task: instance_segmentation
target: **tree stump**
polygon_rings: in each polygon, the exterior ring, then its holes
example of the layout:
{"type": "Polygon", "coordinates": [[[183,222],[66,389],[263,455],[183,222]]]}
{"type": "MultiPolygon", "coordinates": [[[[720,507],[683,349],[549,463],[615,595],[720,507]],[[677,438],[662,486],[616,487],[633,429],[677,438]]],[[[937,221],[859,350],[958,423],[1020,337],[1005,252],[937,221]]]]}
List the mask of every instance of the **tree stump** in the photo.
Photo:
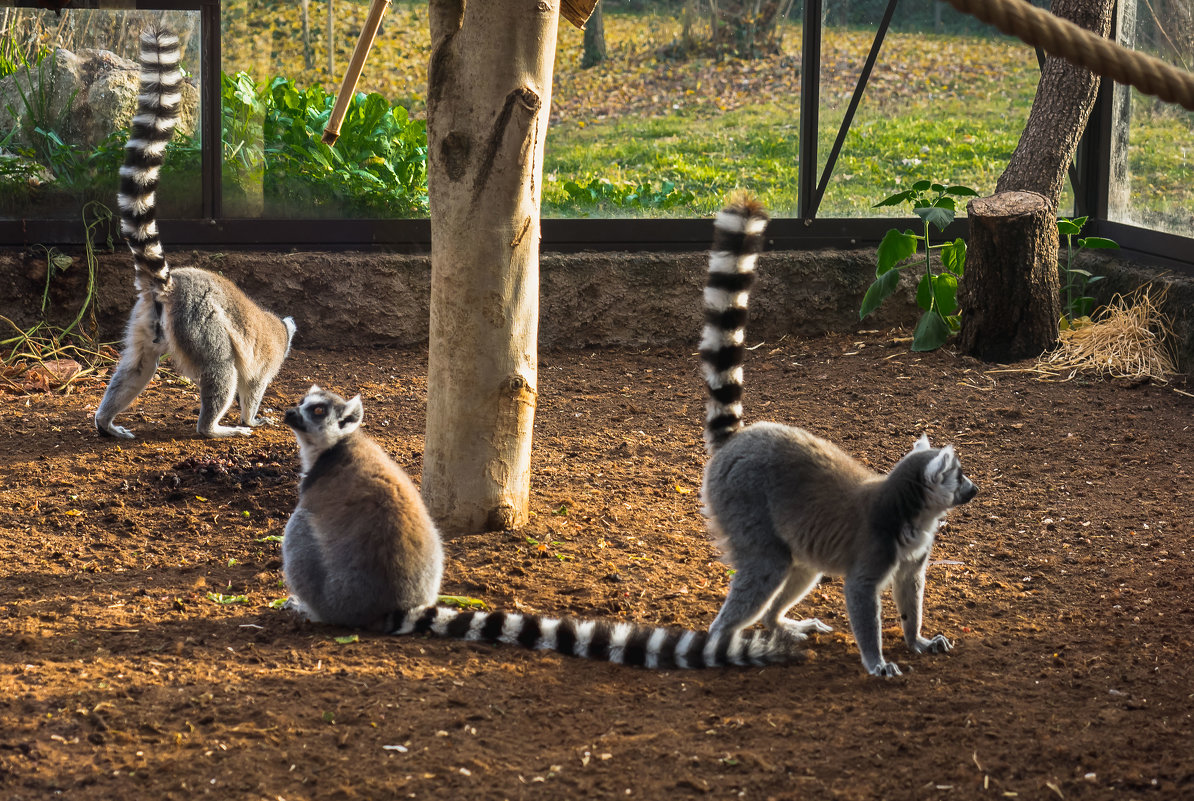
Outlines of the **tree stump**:
{"type": "Polygon", "coordinates": [[[1003,363],[1036,356],[1056,343],[1060,313],[1058,266],[1058,238],[1054,205],[1044,196],[1036,193],[1016,191],[975,199],[968,204],[969,236],[965,278],[959,285],[958,301],[962,312],[958,344],[962,351],[986,361],[1003,363]]]}

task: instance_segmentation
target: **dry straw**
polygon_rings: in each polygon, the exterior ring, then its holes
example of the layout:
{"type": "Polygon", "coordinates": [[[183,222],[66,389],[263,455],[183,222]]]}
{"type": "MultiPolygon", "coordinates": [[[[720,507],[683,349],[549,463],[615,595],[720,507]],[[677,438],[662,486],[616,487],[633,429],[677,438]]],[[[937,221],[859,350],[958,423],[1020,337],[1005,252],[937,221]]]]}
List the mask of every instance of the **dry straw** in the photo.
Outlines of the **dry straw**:
{"type": "Polygon", "coordinates": [[[1170,319],[1160,311],[1167,292],[1163,289],[1154,295],[1152,285],[1144,285],[1127,296],[1117,294],[1108,305],[1098,311],[1093,321],[1060,332],[1058,348],[1042,355],[1032,370],[1040,380],[1069,381],[1080,374],[1137,380],[1149,379],[1164,384],[1176,371],[1176,365],[1167,343],[1172,336],[1170,319]]]}

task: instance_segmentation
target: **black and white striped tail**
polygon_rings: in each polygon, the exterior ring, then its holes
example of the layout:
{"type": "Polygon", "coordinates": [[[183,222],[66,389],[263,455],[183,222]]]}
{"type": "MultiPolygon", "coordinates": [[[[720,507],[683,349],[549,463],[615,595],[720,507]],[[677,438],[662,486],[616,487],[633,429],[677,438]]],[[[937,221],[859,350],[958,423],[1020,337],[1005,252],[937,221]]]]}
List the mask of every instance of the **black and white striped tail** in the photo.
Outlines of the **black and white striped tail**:
{"type": "Polygon", "coordinates": [[[156,222],[156,193],[166,149],[180,118],[182,74],[179,68],[180,42],[176,35],[162,28],[150,28],[142,33],[140,41],[140,91],[137,110],[131,124],[124,164],[121,168],[118,198],[122,233],[132,250],[139,279],[146,277],[160,287],[169,281],[169,267],[164,256],[156,222]]]}
{"type": "Polygon", "coordinates": [[[764,234],[769,217],[763,206],[754,198],[744,195],[733,199],[715,218],[713,241],[709,257],[708,278],[704,294],[705,320],[700,348],[703,371],[708,390],[706,409],[705,442],[710,455],[722,446],[742,425],[743,364],[745,353],[745,329],[748,313],[749,291],[754,281],[757,258],[764,245],[764,234]]]}
{"type": "Polygon", "coordinates": [[[568,618],[560,619],[505,612],[464,611],[447,607],[427,606],[389,614],[384,625],[385,634],[429,634],[462,640],[517,645],[536,650],[551,650],[566,655],[652,669],[683,668],[691,669],[727,666],[758,666],[798,660],[802,653],[791,640],[760,630],[748,630],[711,636],[708,632],[654,627],[634,623],[568,618]]]}

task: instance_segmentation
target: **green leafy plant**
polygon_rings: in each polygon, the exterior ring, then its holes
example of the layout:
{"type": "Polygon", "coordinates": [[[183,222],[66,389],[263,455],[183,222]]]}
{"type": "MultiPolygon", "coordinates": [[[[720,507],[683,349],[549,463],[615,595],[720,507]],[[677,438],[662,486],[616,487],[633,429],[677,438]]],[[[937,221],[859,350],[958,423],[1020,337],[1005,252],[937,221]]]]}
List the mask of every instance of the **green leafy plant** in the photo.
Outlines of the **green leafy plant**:
{"type": "Polygon", "coordinates": [[[269,84],[264,130],[265,149],[267,156],[267,191],[280,200],[299,201],[303,204],[352,214],[421,215],[428,211],[426,162],[427,146],[425,121],[410,118],[405,107],[393,106],[381,95],[358,93],[351,100],[334,148],[321,141],[334,103],[334,96],[315,86],[301,91],[288,79],[278,77],[269,84]]]}
{"type": "Polygon", "coordinates": [[[554,205],[564,208],[594,206],[599,210],[665,210],[694,203],[696,196],[692,191],[677,189],[672,181],[663,181],[657,186],[650,181],[639,183],[615,183],[603,178],[595,178],[583,183],[569,180],[563,183],[564,199],[555,201],[554,205]]]}
{"type": "Polygon", "coordinates": [[[1063,306],[1063,315],[1059,324],[1062,330],[1074,327],[1075,323],[1084,318],[1089,319],[1096,299],[1086,294],[1090,285],[1102,280],[1103,276],[1094,275],[1089,271],[1074,266],[1075,253],[1083,249],[1114,249],[1120,246],[1112,239],[1100,237],[1088,237],[1075,239],[1081,232],[1089,217],[1084,216],[1073,218],[1059,218],[1057,222],[1059,236],[1065,237],[1066,243],[1066,261],[1060,268],[1061,287],[1063,306]]]}
{"type": "Polygon", "coordinates": [[[975,197],[978,193],[966,186],[948,186],[921,179],[909,189],[889,196],[874,207],[894,206],[908,203],[923,223],[923,235],[907,230],[901,232],[893,228],[887,232],[878,249],[876,279],[866,291],[860,310],[860,320],[868,315],[898,288],[900,270],[913,264],[908,259],[919,252],[923,242],[924,273],[917,286],[916,301],[923,312],[914,332],[912,351],[929,351],[940,347],[960,325],[956,296],[958,281],[963,277],[967,250],[964,240],[958,238],[952,242],[933,244],[930,238],[931,226],[942,232],[954,219],[956,212],[956,198],[975,197]],[[934,272],[931,257],[933,250],[939,251],[942,272],[934,272]]]}

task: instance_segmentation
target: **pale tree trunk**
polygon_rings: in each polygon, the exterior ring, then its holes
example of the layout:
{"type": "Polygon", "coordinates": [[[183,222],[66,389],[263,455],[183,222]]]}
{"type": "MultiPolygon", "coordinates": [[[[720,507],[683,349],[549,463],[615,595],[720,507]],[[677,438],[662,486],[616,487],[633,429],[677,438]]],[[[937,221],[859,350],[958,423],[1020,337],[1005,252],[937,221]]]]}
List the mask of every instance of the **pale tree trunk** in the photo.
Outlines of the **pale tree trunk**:
{"type": "MultiPolygon", "coordinates": [[[[993,217],[971,227],[967,274],[959,289],[959,303],[962,310],[959,344],[964,353],[989,360],[1008,361],[1037,356],[1056,342],[1060,312],[1056,249],[1042,254],[1037,248],[1025,248],[1021,254],[1032,254],[1037,261],[1022,261],[1011,266],[985,263],[984,259],[1007,259],[999,244],[1014,235],[1028,236],[1034,243],[1057,239],[1055,231],[1016,229],[1024,219],[1012,214],[1002,223],[993,217]],[[1023,321],[1020,326],[1009,326],[1000,321],[1011,319],[1023,321]]],[[[1037,228],[1053,226],[1066,175],[1093,106],[1100,80],[1089,71],[1052,56],[1046,58],[1029,117],[1017,147],[996,186],[995,201],[1004,193],[1025,192],[1041,195],[1048,203],[1047,214],[1032,217],[1037,228]]],[[[1114,0],[1054,0],[1052,12],[1104,37],[1108,34],[1114,0]]],[[[984,214],[978,200],[970,202],[970,214],[984,214]]],[[[987,204],[993,209],[1002,209],[1004,203],[987,204]]]]}
{"type": "Polygon", "coordinates": [[[536,401],[537,363],[539,214],[543,148],[547,129],[558,18],[557,4],[522,0],[432,0],[428,106],[428,175],[431,210],[432,266],[427,430],[421,491],[432,515],[448,534],[517,527],[527,520],[532,426],[536,401]]]}

